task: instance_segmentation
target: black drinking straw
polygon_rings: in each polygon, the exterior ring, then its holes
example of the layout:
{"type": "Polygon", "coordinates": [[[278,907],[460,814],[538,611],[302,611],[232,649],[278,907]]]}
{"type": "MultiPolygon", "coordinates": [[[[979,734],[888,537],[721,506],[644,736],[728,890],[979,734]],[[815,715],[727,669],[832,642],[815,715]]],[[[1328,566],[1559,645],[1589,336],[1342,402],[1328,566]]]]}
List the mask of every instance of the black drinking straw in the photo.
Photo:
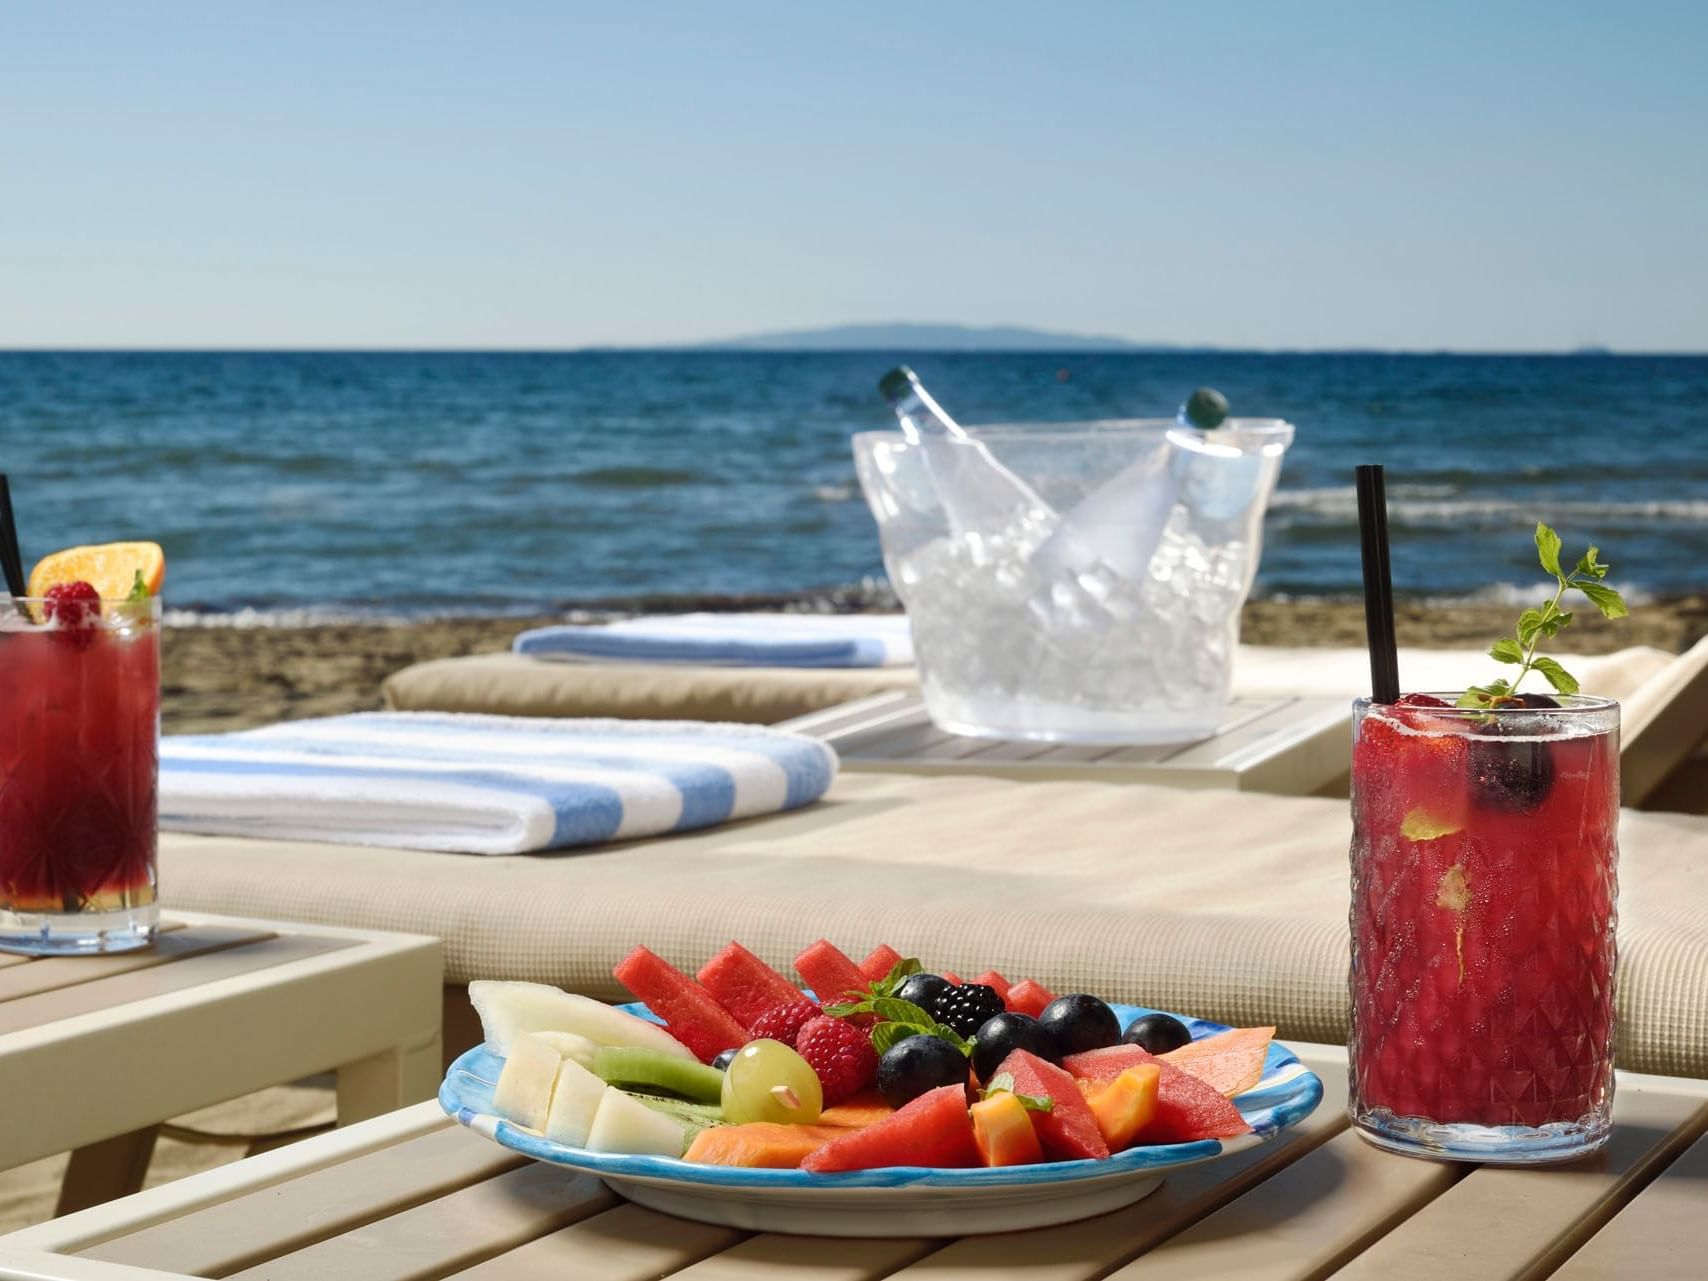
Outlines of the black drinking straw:
{"type": "Polygon", "coordinates": [[[1392,704],[1400,697],[1384,475],[1382,465],[1364,464],[1355,468],[1361,542],[1365,611],[1374,703],[1392,704]]]}
{"type": "Polygon", "coordinates": [[[21,555],[6,473],[0,473],[0,569],[4,574],[8,591],[17,599],[26,596],[27,585],[23,571],[21,555]]]}

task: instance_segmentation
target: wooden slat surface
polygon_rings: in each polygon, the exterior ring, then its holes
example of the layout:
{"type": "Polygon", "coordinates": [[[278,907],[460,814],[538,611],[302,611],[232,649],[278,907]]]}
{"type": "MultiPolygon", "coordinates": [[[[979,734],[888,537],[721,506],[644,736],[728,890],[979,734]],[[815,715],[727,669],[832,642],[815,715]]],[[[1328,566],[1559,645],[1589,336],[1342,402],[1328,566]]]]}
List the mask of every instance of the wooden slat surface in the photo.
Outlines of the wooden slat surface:
{"type": "Polygon", "coordinates": [[[1273,1142],[1172,1174],[1154,1195],[1119,1212],[1050,1229],[956,1240],[833,1240],[760,1234],[689,1223],[616,1200],[591,1180],[515,1157],[467,1131],[448,1127],[250,1192],[82,1249],[81,1257],[185,1274],[316,1281],[429,1281],[442,1276],[497,1281],[635,1281],[672,1276],[704,1281],[985,1281],[1146,1281],[1365,1281],[1510,1281],[1698,1278],[1708,1274],[1708,1100],[1699,1084],[1643,1078],[1618,1093],[1615,1139],[1604,1152],[1574,1166],[1544,1169],[1479,1168],[1396,1157],[1365,1144],[1345,1124],[1345,1068],[1321,1046],[1306,1053],[1325,1081],[1325,1101],[1314,1115],[1273,1142]]]}
{"type": "MultiPolygon", "coordinates": [[[[0,952],[0,971],[21,964],[33,964],[45,959],[53,959],[18,953],[0,952]]],[[[163,919],[157,924],[156,933],[160,935],[179,930],[185,927],[185,922],[171,919],[163,919]]]]}
{"type": "Polygon", "coordinates": [[[167,965],[157,965],[0,1003],[0,1035],[106,1009],[356,946],[353,940],[311,935],[262,936],[253,941],[237,942],[219,950],[192,955],[167,965]]]}
{"type": "Polygon", "coordinates": [[[1701,1138],[1555,1273],[1555,1281],[1698,1281],[1708,1274],[1708,1138],[1701,1138]]]}
{"type": "MultiPolygon", "coordinates": [[[[1708,1125],[1708,1105],[1697,1099],[1648,1090],[1626,1090],[1615,1095],[1615,1131],[1608,1145],[1591,1160],[1555,1169],[1488,1168],[1475,1172],[1398,1227],[1336,1276],[1346,1281],[1432,1281],[1465,1276],[1516,1281],[1545,1277],[1708,1125]]],[[[1703,1188],[1704,1209],[1708,1211],[1708,1188],[1703,1188]]]]}
{"type": "Polygon", "coordinates": [[[120,975],[174,963],[189,957],[274,937],[272,930],[201,926],[161,935],[150,948],[102,955],[35,958],[30,964],[0,972],[0,1003],[51,991],[62,990],[120,975]]]}
{"type": "MultiPolygon", "coordinates": [[[[918,692],[894,692],[788,722],[788,727],[820,738],[833,746],[851,767],[998,772],[1007,777],[1061,776],[1064,770],[1094,778],[1100,774],[1155,775],[1159,781],[1234,785],[1243,772],[1293,751],[1313,751],[1312,741],[1329,721],[1347,715],[1341,700],[1314,698],[1237,698],[1229,706],[1215,735],[1196,743],[1164,745],[1056,744],[976,738],[953,734],[931,724],[918,692]]],[[[1338,770],[1328,770],[1313,785],[1324,783],[1338,770]]]]}
{"type": "Polygon", "coordinates": [[[490,1142],[446,1119],[441,1130],[355,1158],[326,1171],[190,1213],[78,1252],[83,1256],[136,1266],[210,1276],[223,1275],[308,1245],[525,1165],[528,1159],[490,1142]]]}
{"type": "Polygon", "coordinates": [[[617,1198],[592,1176],[572,1176],[559,1167],[532,1162],[404,1211],[230,1274],[246,1281],[425,1281],[453,1274],[615,1205],[617,1198]]]}
{"type": "Polygon", "coordinates": [[[680,1220],[630,1204],[621,1205],[523,1245],[497,1258],[453,1275],[473,1281],[644,1281],[678,1274],[681,1269],[736,1244],[745,1234],[737,1230],[680,1220]]]}

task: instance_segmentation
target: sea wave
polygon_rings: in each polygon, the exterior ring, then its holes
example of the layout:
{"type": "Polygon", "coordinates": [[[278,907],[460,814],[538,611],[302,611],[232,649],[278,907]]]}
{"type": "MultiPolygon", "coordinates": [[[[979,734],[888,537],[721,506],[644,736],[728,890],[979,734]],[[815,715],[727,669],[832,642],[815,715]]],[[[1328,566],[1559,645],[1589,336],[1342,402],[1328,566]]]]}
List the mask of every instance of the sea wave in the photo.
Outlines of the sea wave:
{"type": "MultiPolygon", "coordinates": [[[[1455,496],[1444,486],[1395,487],[1389,494],[1388,511],[1390,523],[1426,525],[1503,522],[1529,519],[1528,513],[1541,509],[1552,523],[1622,522],[1660,520],[1687,522],[1708,521],[1708,499],[1659,499],[1628,501],[1562,499],[1528,496],[1522,501],[1510,498],[1455,496]]],[[[1271,497],[1270,511],[1289,514],[1284,519],[1355,523],[1357,519],[1356,493],[1352,487],[1279,490],[1271,497]]]]}

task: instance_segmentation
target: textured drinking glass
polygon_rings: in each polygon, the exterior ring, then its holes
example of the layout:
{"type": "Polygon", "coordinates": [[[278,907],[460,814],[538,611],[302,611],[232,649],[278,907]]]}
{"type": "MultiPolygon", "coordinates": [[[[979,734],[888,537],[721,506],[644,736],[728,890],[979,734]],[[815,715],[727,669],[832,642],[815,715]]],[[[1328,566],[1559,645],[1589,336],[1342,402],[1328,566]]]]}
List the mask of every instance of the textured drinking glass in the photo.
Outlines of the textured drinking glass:
{"type": "Polygon", "coordinates": [[[1352,781],[1351,1117],[1362,1135],[1379,1146],[1410,1154],[1494,1164],[1568,1160],[1601,1146],[1610,1133],[1613,1074],[1619,707],[1608,700],[1573,696],[1557,709],[1469,710],[1356,703],[1352,781]]]}
{"type": "Polygon", "coordinates": [[[158,600],[101,602],[100,614],[69,627],[48,621],[43,601],[0,597],[0,950],[38,954],[93,953],[129,950],[150,943],[158,916],[156,859],[160,609],[158,600]]]}

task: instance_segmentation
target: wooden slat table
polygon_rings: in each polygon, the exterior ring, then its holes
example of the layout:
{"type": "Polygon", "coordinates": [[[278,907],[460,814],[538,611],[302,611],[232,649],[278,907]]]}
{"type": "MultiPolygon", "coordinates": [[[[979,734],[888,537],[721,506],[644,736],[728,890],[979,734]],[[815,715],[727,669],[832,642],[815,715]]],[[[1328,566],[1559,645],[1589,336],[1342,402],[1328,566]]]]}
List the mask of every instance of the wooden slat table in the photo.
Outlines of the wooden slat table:
{"type": "Polygon", "coordinates": [[[336,1072],[339,1123],[365,1120],[435,1094],[438,1082],[442,961],[439,940],[411,935],[174,912],[151,948],[103,956],[35,958],[0,953],[0,1169],[77,1148],[68,1176],[62,1209],[139,1187],[157,1124],[170,1117],[325,1071],[336,1072]]]}
{"type": "Polygon", "coordinates": [[[1345,1125],[1345,1051],[1328,1046],[1299,1046],[1299,1053],[1324,1077],[1328,1097],[1315,1115],[1275,1142],[1175,1174],[1151,1197],[1127,1209],[1073,1225],[988,1238],[828,1240],[747,1233],[690,1223],[623,1203],[590,1178],[529,1162],[449,1123],[433,1103],[422,1105],[0,1239],[0,1277],[12,1281],[139,1281],[196,1276],[328,1281],[422,1281],[450,1277],[496,1281],[636,1281],[665,1277],[707,1281],[988,1281],[1092,1281],[1096,1278],[1271,1281],[1363,1281],[1507,1281],[1701,1278],[1708,1242],[1703,1190],[1708,1168],[1708,1082],[1621,1075],[1615,1140],[1604,1153],[1570,1167],[1529,1170],[1476,1169],[1395,1157],[1364,1144],[1345,1125]]]}
{"type": "Polygon", "coordinates": [[[1197,743],[1154,746],[1071,745],[965,737],[937,728],[929,719],[918,690],[880,694],[785,722],[780,727],[814,736],[836,748],[846,769],[923,773],[976,773],[1027,781],[1077,779],[1142,782],[1183,787],[1238,789],[1290,795],[1314,794],[1344,778],[1350,767],[1350,700],[1336,697],[1253,697],[1233,699],[1215,735],[1197,743]]]}

